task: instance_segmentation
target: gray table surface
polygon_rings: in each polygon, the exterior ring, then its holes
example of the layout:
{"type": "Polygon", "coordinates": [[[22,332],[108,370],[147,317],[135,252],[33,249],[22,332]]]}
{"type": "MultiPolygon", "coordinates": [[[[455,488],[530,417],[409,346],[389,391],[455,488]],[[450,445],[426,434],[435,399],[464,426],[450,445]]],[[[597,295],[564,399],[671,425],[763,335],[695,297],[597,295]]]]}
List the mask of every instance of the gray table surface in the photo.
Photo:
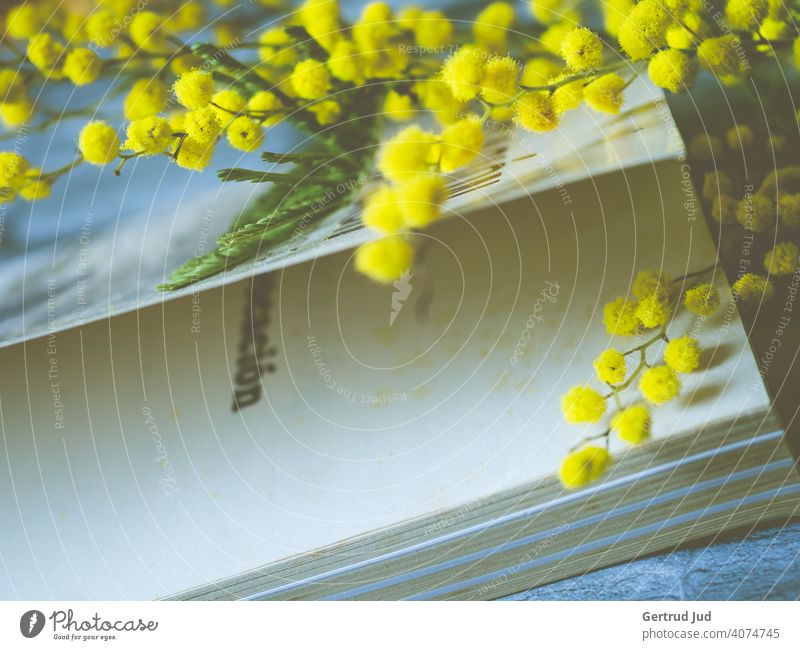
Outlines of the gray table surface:
{"type": "Polygon", "coordinates": [[[646,558],[593,572],[589,574],[529,590],[509,597],[504,600],[800,600],[800,519],[795,519],[787,525],[739,532],[714,541],[695,545],[666,554],[646,558]]]}

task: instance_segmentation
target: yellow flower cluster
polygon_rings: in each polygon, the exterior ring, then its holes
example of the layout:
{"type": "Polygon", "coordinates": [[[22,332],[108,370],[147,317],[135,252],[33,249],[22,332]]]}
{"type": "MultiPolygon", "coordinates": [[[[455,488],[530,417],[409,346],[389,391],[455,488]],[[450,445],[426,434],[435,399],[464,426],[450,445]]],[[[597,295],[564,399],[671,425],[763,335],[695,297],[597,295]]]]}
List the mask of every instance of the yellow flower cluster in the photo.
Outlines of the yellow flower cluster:
{"type": "Polygon", "coordinates": [[[680,383],[673,369],[666,365],[658,365],[647,369],[642,375],[639,382],[639,388],[644,397],[651,403],[657,405],[661,405],[675,398],[680,392],[680,383]]]}
{"type": "Polygon", "coordinates": [[[569,489],[575,489],[586,485],[598,479],[607,470],[611,463],[611,457],[607,449],[589,445],[569,454],[559,469],[559,478],[564,486],[569,489]]]}
{"type": "MultiPolygon", "coordinates": [[[[646,270],[638,273],[630,289],[638,302],[621,297],[605,305],[603,319],[610,334],[633,335],[645,327],[660,327],[658,334],[624,353],[612,347],[605,350],[592,362],[597,379],[609,388],[610,392],[605,396],[587,384],[574,386],[562,396],[561,407],[565,421],[575,424],[590,424],[599,422],[607,412],[609,399],[613,397],[617,410],[610,418],[605,433],[585,438],[584,443],[601,438],[605,439],[607,448],[603,450],[603,470],[611,463],[608,447],[610,434],[614,432],[622,442],[632,445],[640,444],[650,437],[652,429],[652,414],[647,404],[661,406],[679,395],[682,386],[677,373],[691,373],[700,367],[701,350],[697,340],[690,335],[668,340],[665,327],[671,313],[670,289],[674,281],[666,274],[656,270],[646,270]],[[645,402],[637,402],[624,406],[620,397],[638,377],[637,387],[645,402]],[[646,360],[651,346],[666,341],[663,351],[663,362],[652,365],[646,360]],[[627,361],[629,355],[637,355],[640,363],[630,372],[627,361]]],[[[578,472],[588,449],[602,449],[591,445],[578,445],[564,460],[558,474],[566,488],[580,487],[597,478],[602,472],[578,472]]],[[[720,307],[720,295],[711,284],[701,283],[686,291],[684,303],[690,312],[707,317],[720,307]]]]}
{"type": "Polygon", "coordinates": [[[614,349],[607,349],[594,361],[594,365],[598,379],[602,382],[609,384],[618,384],[624,382],[626,375],[626,368],[625,355],[614,349]]]}
{"type": "Polygon", "coordinates": [[[721,302],[719,292],[709,283],[702,283],[686,291],[684,298],[684,304],[688,311],[697,315],[704,317],[709,317],[719,309],[721,302]]]}
{"type": "Polygon", "coordinates": [[[685,336],[680,338],[671,340],[667,345],[664,352],[664,358],[667,366],[676,372],[681,373],[690,373],[697,369],[700,359],[700,349],[697,340],[689,336],[685,336]]]}
{"type": "Polygon", "coordinates": [[[665,326],[672,314],[672,305],[669,292],[670,278],[659,271],[647,270],[639,273],[635,279],[632,288],[632,292],[639,301],[635,301],[620,297],[606,304],[603,311],[603,320],[608,332],[613,335],[632,336],[640,332],[642,328],[648,329],[665,326]]]}
{"type": "Polygon", "coordinates": [[[0,153],[0,203],[6,203],[14,200],[18,191],[25,185],[26,174],[30,168],[30,163],[22,156],[15,152],[4,151],[0,153]]]}
{"type": "Polygon", "coordinates": [[[651,80],[658,86],[677,93],[687,89],[692,85],[696,72],[696,61],[683,51],[678,49],[663,49],[656,53],[649,61],[648,70],[651,80]]]}
{"type": "Polygon", "coordinates": [[[649,409],[644,404],[635,404],[620,411],[612,418],[611,429],[615,431],[621,440],[629,444],[634,445],[640,444],[646,440],[650,436],[652,425],[652,419],[649,409]]]}
{"type": "Polygon", "coordinates": [[[738,203],[736,210],[736,220],[747,230],[755,232],[762,232],[773,226],[777,219],[777,214],[776,207],[770,197],[764,194],[754,194],[751,196],[747,196],[738,203]]]}
{"type": "Polygon", "coordinates": [[[784,194],[779,197],[778,204],[778,214],[781,224],[792,229],[800,226],[800,194],[784,194]]]}
{"type": "Polygon", "coordinates": [[[733,293],[742,301],[746,303],[758,303],[770,301],[774,294],[774,288],[771,282],[766,278],[757,274],[751,273],[746,273],[737,280],[732,287],[733,293]]]}
{"type": "Polygon", "coordinates": [[[763,265],[769,275],[782,276],[790,275],[794,273],[800,265],[800,250],[794,242],[788,241],[784,241],[779,243],[764,256],[763,265]]]}
{"type": "MultiPolygon", "coordinates": [[[[406,238],[410,230],[425,228],[440,218],[447,193],[444,174],[451,172],[471,162],[480,152],[484,139],[482,125],[476,116],[471,115],[447,126],[438,135],[414,125],[405,128],[384,144],[378,157],[378,168],[391,185],[381,187],[365,201],[362,220],[366,226],[385,235],[401,235],[406,238]]],[[[391,254],[384,258],[375,252],[380,241],[369,245],[369,254],[363,257],[357,252],[356,266],[369,277],[380,282],[390,282],[398,279],[408,267],[395,264],[396,243],[389,243],[391,254]]]]}
{"type": "Polygon", "coordinates": [[[84,126],[80,133],[78,142],[79,150],[85,160],[92,164],[101,166],[110,163],[118,157],[120,146],[120,140],[115,129],[103,121],[93,121],[84,126]]]}
{"type": "Polygon", "coordinates": [[[593,423],[599,421],[605,413],[607,407],[605,399],[598,391],[588,386],[575,386],[563,395],[561,405],[565,420],[570,423],[593,423]]]}
{"type": "Polygon", "coordinates": [[[666,32],[671,23],[670,12],[661,0],[640,0],[629,12],[619,28],[618,37],[620,47],[632,60],[646,59],[654,51],[666,45],[666,32]]]}
{"type": "Polygon", "coordinates": [[[599,67],[603,60],[603,44],[597,35],[589,29],[584,27],[577,27],[566,34],[562,40],[560,50],[563,58],[569,68],[576,72],[584,71],[599,67]]]}

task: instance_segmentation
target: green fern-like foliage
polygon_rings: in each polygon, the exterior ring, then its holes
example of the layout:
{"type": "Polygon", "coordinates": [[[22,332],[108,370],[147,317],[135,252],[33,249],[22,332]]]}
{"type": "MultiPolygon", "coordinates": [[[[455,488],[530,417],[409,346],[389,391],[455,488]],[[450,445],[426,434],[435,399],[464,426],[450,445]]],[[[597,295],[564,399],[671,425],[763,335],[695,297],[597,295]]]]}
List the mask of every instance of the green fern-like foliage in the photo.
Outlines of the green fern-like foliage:
{"type": "MultiPolygon", "coordinates": [[[[311,113],[301,110],[292,117],[292,122],[300,129],[314,135],[309,140],[308,151],[292,153],[263,152],[262,161],[275,165],[291,164],[289,171],[257,170],[235,168],[219,170],[218,175],[222,182],[270,183],[269,188],[233,221],[227,233],[218,240],[216,248],[208,254],[191,259],[173,272],[168,282],[158,286],[160,290],[173,291],[230,270],[239,265],[263,258],[276,248],[290,242],[301,243],[304,237],[342,208],[352,203],[363,180],[372,171],[380,127],[378,107],[384,98],[385,90],[378,86],[365,86],[338,96],[342,116],[357,116],[326,128],[320,127],[311,113]]],[[[194,51],[204,58],[215,74],[249,93],[264,89],[264,82],[245,65],[209,46],[197,45],[194,51]]]]}

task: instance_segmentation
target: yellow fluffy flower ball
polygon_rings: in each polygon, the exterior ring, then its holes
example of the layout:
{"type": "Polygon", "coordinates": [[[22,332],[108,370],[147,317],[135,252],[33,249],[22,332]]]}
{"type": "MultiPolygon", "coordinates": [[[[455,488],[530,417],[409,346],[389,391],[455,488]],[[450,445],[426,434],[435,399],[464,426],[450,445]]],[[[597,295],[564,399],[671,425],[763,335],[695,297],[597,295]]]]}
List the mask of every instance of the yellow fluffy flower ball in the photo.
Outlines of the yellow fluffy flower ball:
{"type": "Polygon", "coordinates": [[[295,64],[299,52],[291,46],[294,40],[284,28],[270,28],[265,31],[259,36],[258,41],[262,46],[258,51],[260,59],[271,66],[280,67],[290,66],[295,64]]]}
{"type": "Polygon", "coordinates": [[[124,145],[125,149],[150,155],[158,154],[166,151],[173,139],[173,132],[168,119],[156,116],[151,116],[131,121],[126,132],[127,139],[124,145]]]}
{"type": "Polygon", "coordinates": [[[16,152],[4,151],[0,153],[0,188],[6,189],[7,188],[15,191],[21,188],[25,181],[25,174],[30,168],[30,163],[22,156],[16,152]]]}
{"type": "Polygon", "coordinates": [[[774,288],[771,282],[765,277],[752,273],[747,273],[737,280],[732,287],[733,294],[746,303],[758,303],[770,301],[774,294],[774,288]]]}
{"type": "Polygon", "coordinates": [[[87,19],[86,22],[85,31],[88,39],[101,48],[109,47],[118,34],[119,29],[116,18],[112,12],[106,9],[96,9],[87,19]]]}
{"type": "Polygon", "coordinates": [[[33,114],[33,106],[30,100],[27,98],[21,101],[12,103],[7,102],[0,104],[0,119],[5,126],[10,127],[15,127],[27,123],[31,118],[33,114]]]}
{"type": "Polygon", "coordinates": [[[44,24],[44,20],[47,16],[42,16],[38,8],[34,2],[28,0],[11,7],[8,11],[5,21],[5,30],[10,37],[20,39],[30,38],[40,32],[44,24]]]}
{"type": "Polygon", "coordinates": [[[581,105],[584,95],[584,83],[582,79],[577,80],[559,85],[553,92],[552,96],[554,105],[557,112],[561,114],[567,111],[576,109],[581,105]]]}
{"type": "Polygon", "coordinates": [[[641,0],[631,10],[618,29],[618,40],[621,48],[631,59],[636,60],[647,58],[653,51],[662,47],[666,44],[666,33],[671,21],[670,15],[664,4],[659,0],[641,0]]]}
{"type": "Polygon", "coordinates": [[[487,58],[486,52],[480,48],[472,46],[464,46],[446,60],[442,69],[442,78],[448,85],[454,97],[461,101],[469,101],[477,95],[481,88],[481,82],[487,58]]]}
{"type": "Polygon", "coordinates": [[[800,225],[800,194],[785,194],[779,197],[778,204],[778,215],[781,221],[782,225],[793,228],[800,225]]]}
{"type": "Polygon", "coordinates": [[[40,200],[48,198],[51,194],[52,190],[52,181],[42,174],[42,170],[38,168],[31,168],[25,174],[25,181],[19,190],[19,195],[23,200],[30,201],[40,200]]]}
{"type": "Polygon", "coordinates": [[[620,76],[615,73],[608,73],[589,83],[584,89],[584,98],[587,104],[593,109],[599,112],[614,114],[618,114],[623,102],[623,93],[626,83],[620,76]]]}
{"type": "Polygon", "coordinates": [[[437,162],[440,152],[440,146],[437,138],[434,134],[424,131],[419,127],[415,125],[403,129],[382,146],[378,159],[378,168],[385,177],[394,182],[398,182],[418,173],[428,171],[432,165],[437,162]]]}
{"type": "Polygon", "coordinates": [[[60,62],[64,51],[64,47],[52,38],[50,34],[46,32],[35,34],[29,41],[27,47],[27,55],[30,62],[40,70],[46,73],[50,73],[54,71],[56,65],[60,62]]]}
{"type": "Polygon", "coordinates": [[[179,76],[173,86],[173,91],[179,103],[183,106],[189,109],[197,109],[206,107],[209,103],[213,94],[214,88],[214,82],[211,74],[201,70],[193,70],[179,76]]]}
{"type": "Polygon", "coordinates": [[[412,228],[424,228],[436,220],[441,216],[441,207],[447,196],[444,179],[439,174],[422,174],[403,181],[395,187],[399,206],[405,225],[412,228]]]}
{"type": "Polygon", "coordinates": [[[125,117],[131,121],[158,114],[163,108],[167,101],[167,88],[159,79],[140,79],[135,82],[125,99],[124,106],[125,117]]]}
{"type": "Polygon", "coordinates": [[[389,119],[399,122],[407,121],[413,117],[415,110],[413,99],[410,95],[399,93],[394,90],[390,90],[386,95],[383,107],[383,112],[389,119]]]}
{"type": "Polygon", "coordinates": [[[398,279],[411,268],[413,260],[413,249],[410,243],[403,237],[399,235],[391,235],[360,246],[355,253],[355,265],[356,269],[374,281],[382,283],[391,283],[398,279]]]}
{"type": "Polygon", "coordinates": [[[481,84],[481,95],[486,102],[493,104],[502,104],[510,102],[517,93],[518,64],[511,56],[492,56],[485,64],[481,84]]]}
{"type": "Polygon", "coordinates": [[[508,32],[514,20],[514,8],[509,2],[491,2],[477,16],[473,24],[473,33],[478,44],[494,51],[505,49],[508,32]]]}
{"type": "Polygon", "coordinates": [[[239,116],[232,121],[228,127],[226,133],[228,141],[233,148],[245,152],[251,152],[257,150],[263,142],[264,138],[264,131],[258,123],[249,117],[243,116],[239,116]]]}
{"type": "Polygon", "coordinates": [[[792,28],[785,20],[776,20],[767,16],[762,22],[759,27],[758,32],[762,37],[770,41],[780,41],[792,35],[792,28]]]}
{"type": "Polygon", "coordinates": [[[184,117],[183,124],[183,130],[187,133],[190,138],[199,143],[207,144],[213,141],[221,133],[223,126],[217,115],[216,111],[210,106],[206,106],[205,108],[197,109],[187,112],[184,117]]]}
{"type": "Polygon", "coordinates": [[[699,14],[693,11],[689,11],[684,13],[681,19],[681,23],[675,23],[667,29],[666,38],[666,42],[669,47],[677,49],[693,49],[698,43],[698,39],[704,39],[711,35],[712,30],[708,22],[699,14]]]}
{"type": "Polygon", "coordinates": [[[766,16],[769,10],[769,0],[728,0],[725,9],[725,16],[729,25],[735,29],[745,31],[755,31],[766,16]]]}
{"type": "Polygon", "coordinates": [[[24,82],[15,70],[6,69],[0,71],[0,103],[13,103],[22,101],[26,99],[26,94],[24,82]]]}
{"type": "Polygon", "coordinates": [[[659,365],[648,369],[642,374],[639,383],[640,390],[645,398],[652,404],[661,405],[675,398],[680,392],[680,382],[676,374],[673,369],[665,365],[659,365]]]}
{"type": "Polygon", "coordinates": [[[314,114],[319,125],[324,126],[334,123],[339,117],[341,113],[341,106],[336,100],[326,100],[322,101],[319,101],[308,107],[308,110],[314,114]]]}
{"type": "Polygon", "coordinates": [[[572,387],[567,393],[562,396],[561,406],[564,417],[567,422],[576,424],[585,423],[593,423],[599,421],[606,411],[606,401],[600,393],[588,385],[572,387]]]}
{"type": "Polygon", "coordinates": [[[312,37],[324,48],[328,51],[332,49],[341,37],[338,2],[331,0],[307,0],[299,7],[297,15],[299,21],[312,37]]]}
{"type": "Polygon", "coordinates": [[[443,12],[439,11],[421,11],[417,19],[412,26],[415,42],[424,48],[433,48],[443,46],[448,44],[452,41],[453,31],[453,25],[443,12]]]}
{"type": "Polygon", "coordinates": [[[558,127],[560,116],[555,106],[552,95],[546,91],[533,91],[524,93],[515,103],[515,122],[523,128],[536,132],[544,132],[552,130],[558,127]]]}
{"type": "Polygon", "coordinates": [[[362,61],[362,57],[352,42],[344,39],[337,42],[332,51],[326,63],[332,75],[336,78],[340,80],[353,83],[355,85],[361,85],[364,81],[364,73],[362,61]]]}
{"type": "Polygon", "coordinates": [[[373,2],[364,6],[359,20],[354,23],[352,30],[353,39],[361,51],[366,52],[379,50],[387,45],[396,34],[396,27],[393,21],[391,8],[385,2],[373,2]]]}
{"type": "Polygon", "coordinates": [[[688,89],[693,83],[696,73],[696,64],[694,59],[683,51],[675,49],[664,49],[656,53],[650,60],[648,66],[648,71],[650,78],[655,85],[675,93],[688,89]]]}
{"type": "Polygon", "coordinates": [[[609,384],[618,384],[624,382],[626,375],[626,368],[625,355],[614,349],[607,349],[596,358],[593,363],[598,379],[602,382],[609,384]]]}
{"type": "Polygon", "coordinates": [[[700,316],[708,317],[715,313],[720,306],[721,302],[719,292],[709,283],[703,283],[686,291],[684,299],[684,304],[688,311],[700,316]]]}
{"type": "Polygon", "coordinates": [[[110,163],[117,157],[120,147],[120,141],[115,129],[103,121],[94,121],[85,125],[80,133],[78,143],[80,152],[85,160],[92,164],[101,166],[110,163]]]}
{"type": "Polygon", "coordinates": [[[629,444],[634,445],[642,443],[650,436],[652,424],[652,419],[649,409],[643,404],[636,404],[622,410],[613,416],[611,423],[611,427],[617,434],[620,439],[629,444]]]}
{"type": "Polygon", "coordinates": [[[680,338],[672,339],[667,345],[664,352],[665,363],[673,370],[679,373],[689,373],[694,371],[699,366],[700,358],[700,349],[697,340],[689,336],[685,336],[680,338]]]}
{"type": "Polygon", "coordinates": [[[657,292],[668,293],[670,288],[671,279],[668,275],[657,270],[646,270],[638,273],[632,285],[632,292],[636,298],[641,300],[657,292]]]}
{"type": "Polygon", "coordinates": [[[396,17],[397,24],[404,30],[413,31],[416,23],[422,16],[424,13],[423,9],[414,5],[406,5],[399,10],[396,17]]]}
{"type": "Polygon", "coordinates": [[[76,48],[67,54],[64,62],[63,71],[64,75],[77,86],[87,85],[93,83],[98,77],[101,71],[101,63],[95,53],[87,48],[76,48]]]}
{"type": "Polygon", "coordinates": [[[211,107],[215,112],[222,123],[226,123],[246,108],[247,103],[240,93],[232,89],[226,89],[217,92],[212,95],[211,102],[211,107]]]}
{"type": "Polygon", "coordinates": [[[585,27],[577,27],[566,34],[561,44],[561,55],[568,67],[577,72],[588,70],[599,67],[603,60],[603,45],[597,34],[585,27]]]}
{"type": "Polygon", "coordinates": [[[776,208],[772,200],[768,196],[760,194],[753,194],[752,196],[746,197],[738,203],[736,213],[736,219],[745,229],[756,232],[762,232],[768,229],[771,225],[775,223],[777,216],[776,208]]]}
{"type": "Polygon", "coordinates": [[[738,38],[732,34],[718,37],[708,38],[702,41],[697,50],[698,60],[703,67],[723,81],[727,80],[742,72],[742,64],[736,49],[740,47],[738,38]]]}
{"type": "Polygon", "coordinates": [[[671,312],[671,306],[668,293],[661,291],[657,291],[641,299],[636,308],[636,316],[645,328],[653,328],[665,325],[669,319],[671,312]]]}
{"type": "Polygon", "coordinates": [[[604,448],[596,446],[585,446],[579,450],[571,452],[562,463],[558,473],[561,483],[568,489],[576,489],[584,486],[599,478],[605,472],[612,462],[609,452],[604,448]]]}
{"type": "Polygon", "coordinates": [[[291,75],[291,82],[292,88],[298,97],[305,99],[319,99],[327,95],[331,87],[330,75],[325,65],[315,59],[306,59],[296,65],[291,75]]]}
{"type": "Polygon", "coordinates": [[[389,186],[382,186],[366,198],[362,218],[364,225],[383,234],[394,234],[404,229],[405,225],[395,189],[389,186]]]}
{"type": "Polygon", "coordinates": [[[210,163],[214,148],[214,142],[200,142],[190,137],[186,137],[181,144],[174,162],[182,168],[192,171],[203,171],[210,163]]]}
{"type": "Polygon", "coordinates": [[[140,11],[134,15],[130,23],[129,31],[131,38],[136,45],[143,50],[148,51],[166,51],[168,43],[166,39],[163,27],[165,18],[152,11],[140,11]]]}
{"type": "Polygon", "coordinates": [[[188,3],[180,6],[166,21],[168,26],[175,31],[194,30],[202,26],[205,18],[205,7],[197,3],[188,3]]]}
{"type": "Polygon", "coordinates": [[[467,164],[480,154],[484,141],[484,132],[479,117],[473,115],[447,126],[441,133],[441,153],[439,165],[442,172],[449,173],[467,164]]]}
{"type": "Polygon", "coordinates": [[[798,267],[800,260],[800,250],[796,244],[790,241],[785,241],[779,243],[764,256],[763,265],[768,274],[778,276],[792,275],[798,267]]]}
{"type": "Polygon", "coordinates": [[[751,128],[746,125],[738,124],[726,131],[726,141],[729,147],[735,151],[740,151],[749,148],[754,142],[755,136],[751,128]]]}
{"type": "Polygon", "coordinates": [[[453,123],[461,119],[464,104],[453,96],[448,85],[443,81],[437,78],[417,82],[414,87],[415,92],[424,108],[431,112],[439,123],[445,125],[453,123]]]}
{"type": "Polygon", "coordinates": [[[636,305],[620,297],[615,300],[604,305],[603,314],[603,321],[609,334],[613,335],[632,336],[638,333],[641,328],[641,323],[638,319],[636,305]]]}
{"type": "Polygon", "coordinates": [[[562,0],[530,0],[529,4],[531,12],[536,19],[541,23],[548,24],[554,21],[563,19],[564,15],[567,11],[562,0]]]}

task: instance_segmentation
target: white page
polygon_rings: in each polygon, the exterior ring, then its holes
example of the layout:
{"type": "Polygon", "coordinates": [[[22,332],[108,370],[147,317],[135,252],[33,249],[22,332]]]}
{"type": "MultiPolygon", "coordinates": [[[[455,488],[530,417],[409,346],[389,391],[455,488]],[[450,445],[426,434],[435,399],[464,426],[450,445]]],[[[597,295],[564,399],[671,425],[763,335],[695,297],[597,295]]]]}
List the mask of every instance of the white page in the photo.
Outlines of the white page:
{"type": "MultiPolygon", "coordinates": [[[[150,598],[163,596],[418,515],[461,504],[553,472],[566,450],[585,433],[599,432],[563,423],[558,398],[572,385],[592,379],[592,360],[610,341],[601,323],[602,304],[625,292],[637,270],[660,267],[674,275],[702,268],[714,260],[714,247],[700,216],[686,213],[680,162],[672,161],[567,184],[567,197],[555,190],[444,222],[421,235],[430,245],[410,284],[411,290],[391,325],[393,288],[374,285],[351,269],[348,250],[257,279],[256,308],[269,311],[254,331],[268,335],[272,372],[264,368],[261,399],[235,413],[231,408],[248,283],[229,285],[149,309],[1,350],[0,402],[5,459],[0,465],[0,598],[150,598]],[[559,284],[553,301],[538,298],[549,282],[559,284]],[[426,297],[430,298],[427,317],[419,314],[426,297]]],[[[655,413],[655,439],[766,407],[768,399],[722,278],[716,277],[727,303],[697,334],[706,352],[704,369],[684,378],[684,395],[655,413]]],[[[686,314],[669,329],[674,336],[695,326],[686,314]]],[[[245,327],[245,348],[254,334],[245,327]]]]}

